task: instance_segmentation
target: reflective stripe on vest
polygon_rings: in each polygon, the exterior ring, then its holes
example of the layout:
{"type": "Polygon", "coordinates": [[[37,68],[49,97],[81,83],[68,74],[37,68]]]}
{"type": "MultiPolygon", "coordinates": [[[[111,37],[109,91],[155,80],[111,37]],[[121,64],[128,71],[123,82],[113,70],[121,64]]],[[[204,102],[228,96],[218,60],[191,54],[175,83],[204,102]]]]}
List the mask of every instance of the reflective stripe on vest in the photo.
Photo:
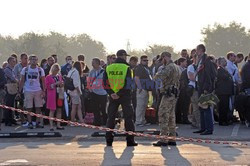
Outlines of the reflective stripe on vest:
{"type": "Polygon", "coordinates": [[[109,83],[110,84],[110,88],[116,93],[125,86],[125,82],[128,68],[129,68],[129,66],[125,64],[119,63],[114,63],[112,64],[107,66],[106,71],[109,83]]]}

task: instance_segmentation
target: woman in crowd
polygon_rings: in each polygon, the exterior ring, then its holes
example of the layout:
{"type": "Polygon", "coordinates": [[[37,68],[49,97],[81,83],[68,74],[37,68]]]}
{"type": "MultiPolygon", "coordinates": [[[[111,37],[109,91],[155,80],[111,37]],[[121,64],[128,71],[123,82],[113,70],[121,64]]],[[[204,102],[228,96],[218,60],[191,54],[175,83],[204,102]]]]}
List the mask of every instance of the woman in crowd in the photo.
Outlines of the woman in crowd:
{"type": "Polygon", "coordinates": [[[67,76],[68,77],[72,79],[73,79],[73,84],[75,88],[74,90],[68,90],[69,96],[70,94],[72,104],[71,117],[71,121],[76,121],[76,112],[78,116],[80,122],[83,123],[83,117],[81,107],[81,100],[80,96],[82,95],[81,86],[81,82],[80,77],[82,74],[82,66],[80,62],[78,61],[76,61],[73,65],[73,67],[69,72],[67,76]]]}
{"type": "MultiPolygon", "coordinates": [[[[61,119],[62,115],[62,111],[64,95],[63,82],[61,74],[59,74],[61,69],[59,65],[59,64],[55,63],[51,68],[50,73],[46,78],[45,83],[46,83],[47,95],[47,109],[49,109],[50,110],[49,117],[54,117],[55,111],[56,113],[56,118],[61,119]]],[[[57,122],[57,128],[55,129],[62,130],[65,128],[61,127],[61,126],[60,122],[57,122]]],[[[53,120],[50,120],[50,131],[54,131],[53,126],[53,120]]]]}

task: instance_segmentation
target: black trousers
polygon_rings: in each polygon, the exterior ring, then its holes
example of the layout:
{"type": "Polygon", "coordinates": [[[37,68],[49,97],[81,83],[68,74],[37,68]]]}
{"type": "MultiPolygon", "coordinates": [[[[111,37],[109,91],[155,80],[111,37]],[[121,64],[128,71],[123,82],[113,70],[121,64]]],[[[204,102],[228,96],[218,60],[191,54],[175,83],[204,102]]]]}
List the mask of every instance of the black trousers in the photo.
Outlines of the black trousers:
{"type": "MultiPolygon", "coordinates": [[[[5,124],[9,124],[14,122],[14,118],[13,115],[14,115],[12,111],[6,109],[4,112],[5,124]]],[[[13,95],[7,93],[5,97],[5,105],[7,106],[14,107],[15,99],[16,95],[17,94],[13,95]]]]}
{"type": "Polygon", "coordinates": [[[180,90],[180,92],[179,97],[176,104],[176,122],[180,123],[183,122],[188,121],[188,115],[189,107],[191,98],[192,97],[187,94],[186,89],[184,89],[180,90]]]}
{"type": "Polygon", "coordinates": [[[135,121],[136,116],[135,113],[137,103],[136,94],[136,90],[133,90],[132,93],[132,104],[134,112],[133,120],[135,121]]]}
{"type": "Polygon", "coordinates": [[[90,103],[90,107],[92,111],[90,111],[94,113],[94,125],[98,126],[105,125],[106,125],[107,119],[106,107],[107,101],[107,95],[98,95],[94,93],[89,94],[91,95],[90,103]]]}
{"type": "MultiPolygon", "coordinates": [[[[135,129],[133,118],[134,114],[134,112],[132,104],[131,96],[125,95],[127,96],[123,96],[116,100],[113,100],[110,96],[109,100],[108,113],[107,128],[109,128],[114,129],[115,125],[115,119],[118,111],[118,107],[121,105],[122,107],[123,115],[125,122],[125,130],[128,131],[134,131],[135,129]]],[[[113,132],[106,132],[106,141],[109,142],[113,142],[113,136],[114,138],[113,132]]],[[[127,141],[130,142],[130,141],[134,141],[134,136],[127,135],[127,141]]]]}
{"type": "Polygon", "coordinates": [[[227,123],[228,121],[228,115],[230,112],[229,103],[230,95],[218,95],[219,100],[220,100],[218,104],[219,118],[219,123],[227,123]]]}

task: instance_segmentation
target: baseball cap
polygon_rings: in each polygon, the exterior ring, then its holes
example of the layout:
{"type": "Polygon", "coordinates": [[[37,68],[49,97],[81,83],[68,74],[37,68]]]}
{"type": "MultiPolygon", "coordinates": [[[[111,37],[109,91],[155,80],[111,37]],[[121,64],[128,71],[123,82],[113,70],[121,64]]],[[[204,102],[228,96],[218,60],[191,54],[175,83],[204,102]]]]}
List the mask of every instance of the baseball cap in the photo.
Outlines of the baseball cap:
{"type": "Polygon", "coordinates": [[[123,55],[127,56],[131,56],[129,55],[128,55],[126,51],[122,49],[120,50],[118,50],[116,54],[118,56],[125,56],[123,55]]]}

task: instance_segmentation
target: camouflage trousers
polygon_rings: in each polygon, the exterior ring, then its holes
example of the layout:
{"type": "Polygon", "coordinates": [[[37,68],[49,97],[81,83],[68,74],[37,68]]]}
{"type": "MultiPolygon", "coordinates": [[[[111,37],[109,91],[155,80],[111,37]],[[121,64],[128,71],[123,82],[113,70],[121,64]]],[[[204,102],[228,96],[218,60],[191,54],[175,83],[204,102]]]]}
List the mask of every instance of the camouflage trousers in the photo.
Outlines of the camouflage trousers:
{"type": "MultiPolygon", "coordinates": [[[[160,131],[161,135],[172,136],[176,136],[176,123],[175,112],[175,108],[177,100],[175,97],[169,97],[163,96],[160,103],[158,115],[159,117],[160,131]]],[[[166,140],[162,140],[160,141],[167,142],[166,140]]]]}
{"type": "Polygon", "coordinates": [[[198,128],[200,128],[200,112],[198,104],[198,98],[199,100],[198,93],[199,92],[195,91],[194,92],[191,98],[192,110],[193,108],[192,113],[192,125],[198,128]]]}

